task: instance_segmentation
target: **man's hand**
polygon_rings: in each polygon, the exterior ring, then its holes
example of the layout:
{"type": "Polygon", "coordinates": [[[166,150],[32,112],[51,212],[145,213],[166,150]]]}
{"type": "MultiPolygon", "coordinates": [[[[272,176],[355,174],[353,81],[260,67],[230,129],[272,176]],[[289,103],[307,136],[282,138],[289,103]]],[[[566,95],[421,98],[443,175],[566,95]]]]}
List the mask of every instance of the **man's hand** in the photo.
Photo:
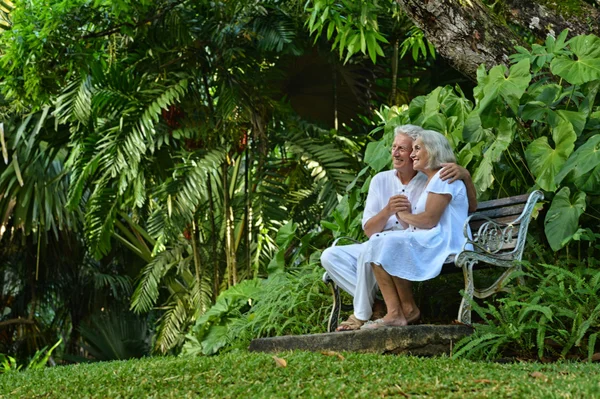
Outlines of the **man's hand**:
{"type": "Polygon", "coordinates": [[[442,181],[449,180],[449,183],[453,183],[457,180],[462,180],[466,187],[469,207],[468,210],[470,212],[475,212],[477,209],[477,196],[476,189],[471,178],[471,176],[468,170],[454,163],[442,163],[442,169],[440,172],[440,178],[442,181]]]}
{"type": "Polygon", "coordinates": [[[389,200],[387,206],[388,211],[390,216],[399,212],[411,212],[411,203],[405,195],[393,195],[389,200]]]}
{"type": "Polygon", "coordinates": [[[443,181],[449,180],[449,183],[453,183],[457,180],[461,180],[465,181],[470,180],[470,174],[468,170],[457,164],[453,163],[442,163],[442,169],[440,173],[440,179],[443,181]]]}

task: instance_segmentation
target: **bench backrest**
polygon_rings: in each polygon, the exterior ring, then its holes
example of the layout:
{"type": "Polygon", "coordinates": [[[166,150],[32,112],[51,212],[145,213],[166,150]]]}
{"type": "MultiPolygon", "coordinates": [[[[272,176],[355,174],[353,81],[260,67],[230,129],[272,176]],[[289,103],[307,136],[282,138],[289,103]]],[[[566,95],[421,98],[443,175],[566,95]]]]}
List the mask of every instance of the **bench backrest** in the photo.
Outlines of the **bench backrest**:
{"type": "Polygon", "coordinates": [[[505,254],[514,259],[521,259],[528,226],[535,205],[544,195],[538,189],[532,193],[478,203],[478,210],[469,217],[469,224],[473,237],[473,242],[476,251],[491,253],[500,255],[505,254]]]}

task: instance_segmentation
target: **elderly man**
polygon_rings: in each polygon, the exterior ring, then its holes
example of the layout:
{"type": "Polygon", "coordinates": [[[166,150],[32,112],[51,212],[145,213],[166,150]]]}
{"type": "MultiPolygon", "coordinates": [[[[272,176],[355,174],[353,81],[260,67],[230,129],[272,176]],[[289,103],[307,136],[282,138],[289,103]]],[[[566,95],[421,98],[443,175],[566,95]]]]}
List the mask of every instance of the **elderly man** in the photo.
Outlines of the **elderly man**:
{"type": "MultiPolygon", "coordinates": [[[[411,209],[411,204],[416,204],[426,185],[427,177],[413,169],[413,163],[410,157],[413,141],[421,128],[413,125],[404,125],[395,128],[395,136],[391,151],[393,169],[378,173],[371,181],[362,220],[363,229],[368,238],[374,234],[389,230],[403,229],[395,214],[411,209]]],[[[361,254],[365,246],[363,243],[350,245],[330,247],[324,251],[321,257],[322,264],[334,282],[340,287],[354,297],[354,314],[341,324],[336,331],[358,330],[373,314],[376,286],[376,281],[371,268],[357,267],[361,262],[361,254]]],[[[457,180],[463,180],[467,188],[470,212],[475,211],[477,206],[475,189],[468,171],[455,164],[445,164],[440,176],[444,180],[450,179],[451,183],[457,180]]]]}

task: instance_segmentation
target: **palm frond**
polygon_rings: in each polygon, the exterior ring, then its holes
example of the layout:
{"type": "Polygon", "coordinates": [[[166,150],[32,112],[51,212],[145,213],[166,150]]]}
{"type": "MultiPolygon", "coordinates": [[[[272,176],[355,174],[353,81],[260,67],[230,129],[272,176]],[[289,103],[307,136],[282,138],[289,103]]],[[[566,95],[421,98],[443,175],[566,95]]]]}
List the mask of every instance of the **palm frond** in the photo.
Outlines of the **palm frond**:
{"type": "Polygon", "coordinates": [[[172,178],[168,179],[164,184],[158,187],[154,195],[159,201],[156,208],[150,217],[148,223],[148,231],[154,238],[167,237],[175,237],[181,233],[184,227],[191,223],[200,203],[208,200],[208,180],[209,175],[216,173],[224,161],[227,154],[225,148],[218,148],[207,152],[199,152],[191,156],[175,167],[172,178]]]}
{"type": "Polygon", "coordinates": [[[148,312],[154,307],[159,296],[159,291],[163,278],[174,268],[181,262],[185,249],[180,244],[168,250],[162,252],[155,256],[153,260],[144,267],[136,284],[135,290],[132,296],[131,304],[131,308],[134,312],[139,313],[148,312]]]}
{"type": "Polygon", "coordinates": [[[291,152],[295,154],[298,158],[310,172],[316,182],[323,180],[330,181],[335,187],[338,193],[343,193],[347,185],[353,180],[354,176],[351,172],[351,164],[347,160],[347,156],[333,144],[320,142],[311,138],[305,138],[299,135],[296,135],[288,141],[288,147],[291,152]]]}
{"type": "Polygon", "coordinates": [[[87,204],[85,219],[85,229],[88,242],[94,256],[98,258],[108,253],[111,247],[111,239],[114,228],[115,218],[118,210],[116,201],[117,197],[116,189],[110,185],[107,178],[103,178],[95,187],[87,204]]]}
{"type": "Polygon", "coordinates": [[[297,27],[293,19],[280,9],[268,7],[263,9],[264,11],[256,16],[252,24],[257,37],[257,47],[263,50],[281,52],[285,49],[298,56],[301,50],[293,45],[297,32],[297,27]]]}
{"type": "Polygon", "coordinates": [[[179,296],[175,296],[174,300],[168,301],[171,303],[165,307],[166,311],[159,321],[159,327],[157,331],[157,335],[155,345],[155,350],[163,354],[176,347],[182,344],[185,338],[187,328],[191,322],[189,314],[190,309],[184,298],[180,298],[179,296]]]}

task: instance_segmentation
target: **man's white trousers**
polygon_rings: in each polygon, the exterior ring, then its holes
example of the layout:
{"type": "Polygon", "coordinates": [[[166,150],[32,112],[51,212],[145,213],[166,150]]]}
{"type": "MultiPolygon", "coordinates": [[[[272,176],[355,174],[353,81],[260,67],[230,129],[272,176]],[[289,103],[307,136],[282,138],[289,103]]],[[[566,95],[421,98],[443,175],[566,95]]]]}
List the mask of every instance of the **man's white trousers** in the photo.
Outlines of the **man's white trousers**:
{"type": "Polygon", "coordinates": [[[321,262],[331,278],[339,287],[353,296],[354,313],[355,317],[361,320],[369,320],[372,314],[372,306],[374,301],[377,285],[375,277],[370,264],[362,260],[361,256],[367,244],[355,244],[329,247],[321,254],[321,262]]]}

